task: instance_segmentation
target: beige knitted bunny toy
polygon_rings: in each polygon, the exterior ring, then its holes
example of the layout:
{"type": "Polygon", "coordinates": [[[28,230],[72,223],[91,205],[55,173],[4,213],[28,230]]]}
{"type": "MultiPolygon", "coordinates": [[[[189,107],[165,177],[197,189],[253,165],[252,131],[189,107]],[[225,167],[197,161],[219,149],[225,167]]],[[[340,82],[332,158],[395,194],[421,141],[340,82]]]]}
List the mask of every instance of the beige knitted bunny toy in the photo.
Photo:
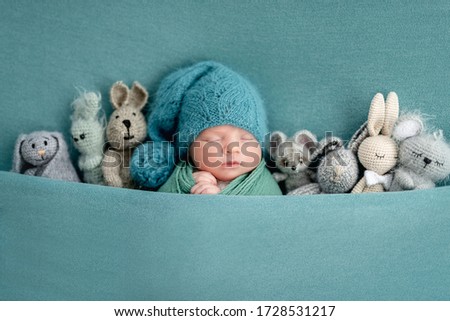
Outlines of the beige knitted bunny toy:
{"type": "Polygon", "coordinates": [[[130,188],[135,187],[130,175],[130,170],[129,163],[135,147],[145,139],[147,127],[145,118],[141,111],[146,104],[148,99],[148,94],[144,87],[135,81],[131,90],[122,82],[116,82],[112,87],[110,93],[111,102],[115,110],[110,117],[106,132],[109,147],[103,159],[102,167],[105,183],[110,186],[130,188]]]}
{"type": "Polygon", "coordinates": [[[392,175],[387,173],[393,169],[397,163],[398,153],[398,148],[396,143],[391,137],[394,126],[398,118],[399,110],[398,98],[396,92],[390,92],[387,97],[385,102],[383,95],[381,93],[377,93],[372,100],[368,117],[367,127],[370,135],[360,145],[358,151],[358,158],[360,162],[365,168],[364,176],[353,189],[351,193],[374,192],[382,192],[389,189],[392,179],[392,175]]]}

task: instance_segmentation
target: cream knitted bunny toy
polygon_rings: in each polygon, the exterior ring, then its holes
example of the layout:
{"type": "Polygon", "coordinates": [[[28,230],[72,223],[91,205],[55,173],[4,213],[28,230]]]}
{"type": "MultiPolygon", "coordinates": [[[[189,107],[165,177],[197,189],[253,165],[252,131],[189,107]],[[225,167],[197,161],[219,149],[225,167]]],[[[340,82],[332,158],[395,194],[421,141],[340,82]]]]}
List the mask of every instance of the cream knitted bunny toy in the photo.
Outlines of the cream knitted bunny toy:
{"type": "Polygon", "coordinates": [[[101,109],[101,95],[93,92],[87,92],[81,94],[72,104],[74,110],[71,118],[72,122],[71,131],[73,141],[76,148],[80,153],[78,161],[78,165],[83,174],[83,180],[87,183],[103,185],[102,161],[103,157],[103,151],[105,140],[104,136],[105,122],[104,117],[99,119],[98,113],[101,109]]]}
{"type": "Polygon", "coordinates": [[[450,146],[445,142],[442,131],[438,131],[434,133],[425,133],[422,118],[418,115],[403,115],[394,128],[393,136],[399,143],[399,164],[394,172],[394,178],[391,186],[390,191],[397,191],[434,188],[437,181],[444,180],[450,173],[450,146]]]}
{"type": "Polygon", "coordinates": [[[382,192],[389,189],[392,179],[392,175],[387,173],[393,169],[397,162],[398,154],[398,148],[396,143],[391,137],[394,126],[398,118],[399,110],[398,98],[395,92],[390,92],[385,101],[382,93],[377,93],[372,100],[368,117],[367,128],[370,136],[361,142],[358,151],[358,158],[360,162],[365,168],[364,176],[353,189],[351,193],[372,192],[382,192]]]}
{"type": "Polygon", "coordinates": [[[271,158],[275,160],[275,164],[281,173],[276,172],[273,175],[277,182],[284,182],[286,191],[287,193],[304,185],[312,182],[312,172],[307,168],[310,163],[311,154],[315,151],[317,143],[317,137],[307,130],[302,130],[297,132],[290,138],[280,131],[273,132],[270,138],[270,152],[271,158]]]}
{"type": "Polygon", "coordinates": [[[116,82],[112,87],[110,93],[111,102],[115,110],[110,117],[106,132],[109,145],[108,149],[105,153],[102,166],[104,178],[107,185],[111,186],[120,187],[131,188],[135,187],[130,175],[130,159],[136,146],[145,139],[147,127],[145,118],[141,111],[146,104],[148,99],[148,94],[144,87],[135,81],[131,90],[122,82],[116,82]]]}

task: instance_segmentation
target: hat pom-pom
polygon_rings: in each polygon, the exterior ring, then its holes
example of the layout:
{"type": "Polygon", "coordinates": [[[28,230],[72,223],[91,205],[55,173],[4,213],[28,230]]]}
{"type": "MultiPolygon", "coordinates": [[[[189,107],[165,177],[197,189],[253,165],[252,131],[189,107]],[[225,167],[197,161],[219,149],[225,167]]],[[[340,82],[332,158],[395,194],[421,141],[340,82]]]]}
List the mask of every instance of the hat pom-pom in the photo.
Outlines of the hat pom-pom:
{"type": "Polygon", "coordinates": [[[134,151],[131,161],[131,174],[133,179],[138,185],[150,188],[157,188],[165,183],[173,171],[175,165],[174,148],[172,144],[168,142],[155,142],[151,141],[140,145],[134,151]]]}

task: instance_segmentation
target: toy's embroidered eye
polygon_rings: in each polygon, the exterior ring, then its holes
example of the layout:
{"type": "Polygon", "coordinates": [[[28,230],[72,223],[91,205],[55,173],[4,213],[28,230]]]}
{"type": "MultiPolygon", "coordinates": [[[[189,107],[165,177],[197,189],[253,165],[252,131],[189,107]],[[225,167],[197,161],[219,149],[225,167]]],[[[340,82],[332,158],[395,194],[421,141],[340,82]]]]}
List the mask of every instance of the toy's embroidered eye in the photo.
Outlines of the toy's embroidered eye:
{"type": "Polygon", "coordinates": [[[47,141],[44,141],[44,145],[47,146],[47,141]]]}
{"type": "Polygon", "coordinates": [[[117,116],[114,118],[118,119],[119,117],[119,115],[115,115],[117,116]]]}
{"type": "Polygon", "coordinates": [[[72,137],[75,142],[79,141],[78,140],[78,138],[74,137],[72,137]]]}
{"type": "Polygon", "coordinates": [[[136,113],[133,112],[132,115],[135,116],[136,116],[136,113]]]}
{"type": "Polygon", "coordinates": [[[385,154],[383,155],[378,155],[376,152],[375,155],[377,158],[377,159],[381,159],[385,158],[385,154]]]}
{"type": "Polygon", "coordinates": [[[414,157],[418,158],[422,157],[423,153],[420,153],[420,154],[416,152],[413,151],[412,154],[414,157]]]}
{"type": "Polygon", "coordinates": [[[441,167],[445,164],[442,162],[440,162],[436,160],[435,163],[438,167],[441,167]]]}
{"type": "Polygon", "coordinates": [[[35,147],[35,144],[32,144],[32,148],[35,149],[36,145],[35,147]]]}
{"type": "Polygon", "coordinates": [[[80,139],[83,140],[85,139],[85,133],[84,133],[80,135],[80,139]]]}
{"type": "Polygon", "coordinates": [[[282,163],[284,167],[288,167],[289,164],[288,159],[287,161],[286,159],[282,161],[282,163]]]}

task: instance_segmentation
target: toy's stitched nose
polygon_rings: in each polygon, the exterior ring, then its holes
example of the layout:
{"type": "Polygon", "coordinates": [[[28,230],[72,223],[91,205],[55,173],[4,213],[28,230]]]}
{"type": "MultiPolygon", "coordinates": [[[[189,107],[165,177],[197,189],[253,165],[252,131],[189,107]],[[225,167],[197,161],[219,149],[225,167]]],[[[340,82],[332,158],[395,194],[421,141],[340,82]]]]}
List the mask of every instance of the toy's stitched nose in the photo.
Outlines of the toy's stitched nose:
{"type": "Polygon", "coordinates": [[[126,119],[127,120],[123,120],[123,124],[128,128],[132,127],[131,126],[131,122],[130,121],[126,119]]]}
{"type": "Polygon", "coordinates": [[[432,160],[426,157],[425,156],[424,161],[428,166],[432,161],[432,160]]]}
{"type": "Polygon", "coordinates": [[[44,150],[39,150],[38,152],[39,156],[43,157],[41,156],[45,155],[46,151],[44,150]]]}

